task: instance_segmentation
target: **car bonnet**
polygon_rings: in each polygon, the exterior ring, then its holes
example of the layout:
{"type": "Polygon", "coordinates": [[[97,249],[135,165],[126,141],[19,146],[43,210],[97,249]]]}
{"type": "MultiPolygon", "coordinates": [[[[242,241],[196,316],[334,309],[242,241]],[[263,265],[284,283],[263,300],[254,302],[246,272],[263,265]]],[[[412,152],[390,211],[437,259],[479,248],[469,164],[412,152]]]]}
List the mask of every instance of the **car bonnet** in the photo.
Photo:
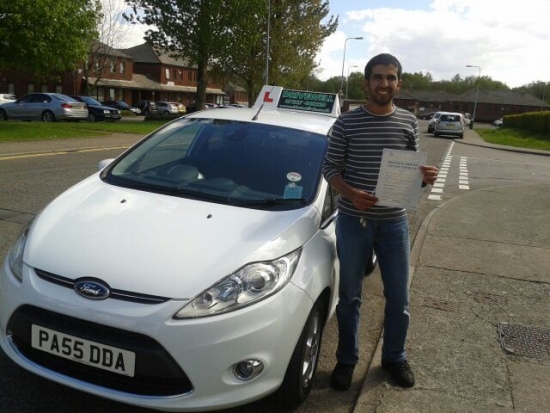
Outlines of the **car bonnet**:
{"type": "Polygon", "coordinates": [[[94,277],[106,282],[113,288],[133,292],[180,299],[191,298],[247,263],[277,258],[303,245],[319,227],[319,216],[314,206],[288,211],[267,211],[242,208],[116,187],[103,182],[95,175],[70,189],[53,201],[34,221],[23,260],[31,267],[71,279],[94,277]]]}

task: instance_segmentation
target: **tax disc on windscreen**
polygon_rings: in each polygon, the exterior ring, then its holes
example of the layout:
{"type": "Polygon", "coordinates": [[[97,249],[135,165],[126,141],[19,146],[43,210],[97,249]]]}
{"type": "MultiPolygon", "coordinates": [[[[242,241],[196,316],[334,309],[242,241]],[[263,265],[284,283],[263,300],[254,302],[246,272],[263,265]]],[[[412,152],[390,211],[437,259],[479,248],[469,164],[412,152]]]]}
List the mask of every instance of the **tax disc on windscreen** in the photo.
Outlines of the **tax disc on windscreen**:
{"type": "Polygon", "coordinates": [[[288,181],[293,182],[295,183],[300,181],[302,178],[301,174],[300,174],[296,172],[289,172],[287,175],[287,177],[288,181]]]}

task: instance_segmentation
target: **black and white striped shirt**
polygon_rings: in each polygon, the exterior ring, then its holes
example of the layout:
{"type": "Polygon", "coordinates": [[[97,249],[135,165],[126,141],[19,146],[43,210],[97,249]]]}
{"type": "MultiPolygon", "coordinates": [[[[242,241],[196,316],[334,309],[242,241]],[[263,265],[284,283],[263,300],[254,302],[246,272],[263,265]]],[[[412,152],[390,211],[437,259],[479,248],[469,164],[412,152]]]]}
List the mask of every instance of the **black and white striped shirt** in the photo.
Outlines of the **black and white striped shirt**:
{"type": "MultiPolygon", "coordinates": [[[[323,167],[323,175],[328,182],[336,174],[341,174],[344,180],[352,187],[372,193],[375,189],[380,167],[383,149],[387,148],[401,150],[418,151],[418,122],[413,114],[403,109],[396,107],[389,115],[373,115],[362,107],[344,113],[336,120],[329,134],[330,140],[323,167]]],[[[394,219],[406,215],[405,209],[400,208],[379,206],[375,205],[366,211],[361,211],[355,208],[349,199],[341,197],[339,203],[340,212],[351,215],[371,219],[394,219]]]]}

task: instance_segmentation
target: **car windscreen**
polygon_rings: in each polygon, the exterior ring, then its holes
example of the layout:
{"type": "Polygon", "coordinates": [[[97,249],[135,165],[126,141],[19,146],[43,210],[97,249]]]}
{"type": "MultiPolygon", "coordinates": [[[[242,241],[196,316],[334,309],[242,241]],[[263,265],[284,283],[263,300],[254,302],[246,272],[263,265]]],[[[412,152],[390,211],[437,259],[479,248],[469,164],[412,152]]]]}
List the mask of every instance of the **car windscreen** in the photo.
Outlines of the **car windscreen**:
{"type": "Polygon", "coordinates": [[[327,144],[327,138],[320,134],[282,127],[257,123],[210,119],[184,118],[164,127],[139,144],[104,170],[101,176],[104,181],[112,184],[146,191],[252,208],[288,209],[311,203],[316,195],[321,177],[321,167],[327,144]]]}
{"type": "Polygon", "coordinates": [[[83,102],[89,105],[94,105],[99,106],[103,105],[100,102],[93,98],[92,97],[82,96],[81,98],[83,102]]]}
{"type": "Polygon", "coordinates": [[[443,122],[460,122],[460,115],[458,115],[444,114],[443,116],[442,114],[440,121],[443,122]]]}

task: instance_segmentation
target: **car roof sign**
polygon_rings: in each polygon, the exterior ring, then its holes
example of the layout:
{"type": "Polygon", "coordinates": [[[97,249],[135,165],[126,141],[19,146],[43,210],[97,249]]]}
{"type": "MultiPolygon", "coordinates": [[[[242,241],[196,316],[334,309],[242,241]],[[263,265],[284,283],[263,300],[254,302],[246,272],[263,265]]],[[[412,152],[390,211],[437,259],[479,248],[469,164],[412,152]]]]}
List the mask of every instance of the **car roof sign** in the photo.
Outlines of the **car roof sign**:
{"type": "Polygon", "coordinates": [[[332,93],[314,92],[285,89],[279,86],[274,86],[264,85],[253,107],[256,108],[301,111],[312,113],[324,114],[329,116],[338,117],[340,113],[340,105],[338,95],[332,93]]]}

